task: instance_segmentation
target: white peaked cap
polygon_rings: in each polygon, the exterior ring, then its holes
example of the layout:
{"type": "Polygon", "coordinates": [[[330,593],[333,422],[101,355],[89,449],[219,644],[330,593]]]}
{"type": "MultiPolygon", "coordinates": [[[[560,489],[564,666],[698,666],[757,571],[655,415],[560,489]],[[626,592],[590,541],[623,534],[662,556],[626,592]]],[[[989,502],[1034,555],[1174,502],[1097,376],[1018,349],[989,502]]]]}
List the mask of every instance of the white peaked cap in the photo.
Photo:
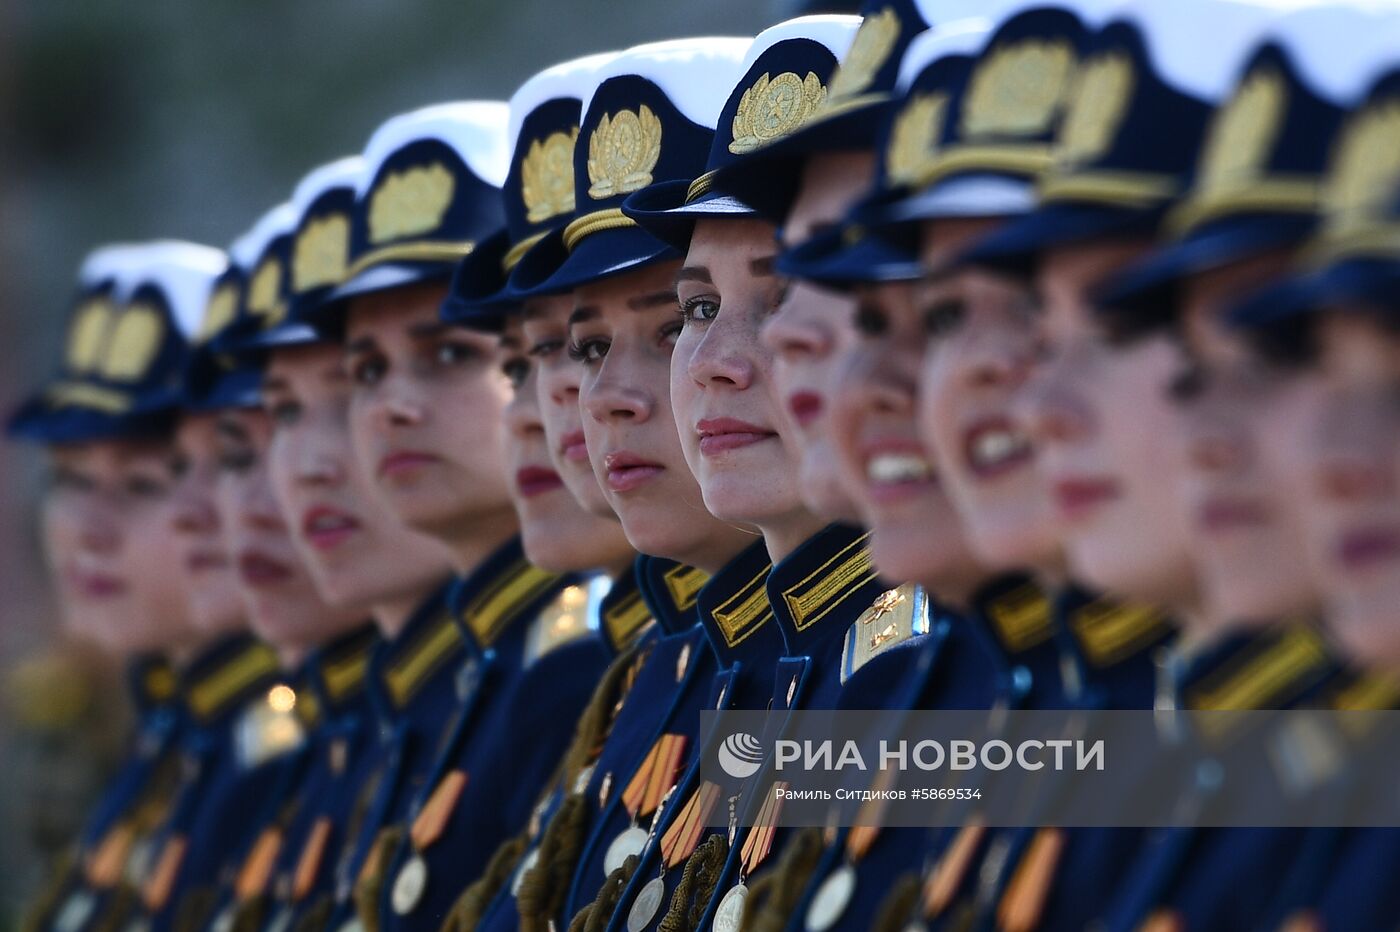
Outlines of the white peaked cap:
{"type": "Polygon", "coordinates": [[[975,55],[984,47],[994,30],[994,22],[984,18],[968,18],[950,22],[920,34],[911,41],[901,61],[898,80],[899,91],[905,91],[920,73],[941,59],[955,55],[975,55]]]}
{"type": "Polygon", "coordinates": [[[345,157],[316,167],[306,174],[296,185],[289,203],[295,212],[297,224],[314,202],[326,192],[338,188],[358,189],[365,173],[366,162],[360,155],[345,157]]]}
{"type": "Polygon", "coordinates": [[[807,39],[824,46],[839,60],[845,56],[862,21],[862,17],[850,15],[809,15],[788,20],[765,29],[754,38],[745,55],[740,71],[740,78],[762,54],[775,45],[792,39],[807,39]]]}
{"type": "Polygon", "coordinates": [[[285,202],[267,211],[242,235],[232,243],[229,249],[229,256],[233,264],[246,272],[251,271],[270,243],[279,236],[292,232],[300,215],[290,202],[285,202]]]}
{"type": "Polygon", "coordinates": [[[538,107],[551,100],[573,98],[582,102],[596,86],[601,68],[620,53],[614,51],[589,55],[563,62],[545,69],[527,80],[515,92],[509,100],[509,137],[513,146],[517,140],[525,118],[538,107]]]}
{"type": "Polygon", "coordinates": [[[1358,103],[1372,82],[1386,70],[1400,63],[1400,4],[1393,0],[1348,0],[1346,2],[1322,3],[1289,13],[1273,22],[1262,37],[1262,41],[1276,41],[1288,52],[1303,81],[1318,94],[1344,107],[1358,103]]]}
{"type": "Polygon", "coordinates": [[[80,267],[78,279],[79,287],[86,290],[94,288],[106,282],[111,282],[115,298],[123,301],[130,293],[130,286],[134,277],[140,274],[142,257],[150,243],[116,243],[102,245],[88,253],[80,267]]]}
{"type": "Polygon", "coordinates": [[[650,81],[662,89],[670,100],[687,119],[699,125],[713,128],[730,93],[742,76],[744,55],[752,42],[752,38],[705,37],[662,41],[629,48],[604,65],[598,74],[596,85],[582,104],[586,114],[599,86],[616,76],[635,75],[650,81]]]}
{"type": "Polygon", "coordinates": [[[206,246],[180,241],[156,241],[146,245],[138,257],[134,257],[136,268],[130,280],[132,294],[142,287],[153,285],[162,291],[177,328],[189,340],[198,330],[206,309],[214,282],[227,269],[228,259],[223,251],[206,246]]]}
{"type": "Polygon", "coordinates": [[[508,172],[510,148],[507,132],[509,108],[503,101],[465,101],[432,105],[392,117],[380,126],[371,137],[363,153],[367,168],[357,188],[357,194],[365,193],[382,164],[388,157],[411,143],[422,140],[439,140],[454,149],[473,173],[482,181],[500,187],[508,172]]]}

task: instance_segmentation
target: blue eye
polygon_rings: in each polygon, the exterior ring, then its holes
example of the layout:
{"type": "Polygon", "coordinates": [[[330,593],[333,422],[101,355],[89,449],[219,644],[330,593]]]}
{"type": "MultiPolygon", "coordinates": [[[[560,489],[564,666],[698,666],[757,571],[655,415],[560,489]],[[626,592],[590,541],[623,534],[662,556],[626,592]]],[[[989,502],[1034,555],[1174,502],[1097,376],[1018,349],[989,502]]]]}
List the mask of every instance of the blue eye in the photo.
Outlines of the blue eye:
{"type": "Polygon", "coordinates": [[[595,338],[591,338],[572,342],[568,348],[568,353],[571,359],[590,365],[600,362],[607,354],[610,344],[603,340],[595,338]]]}
{"type": "Polygon", "coordinates": [[[718,316],[720,308],[719,303],[708,298],[694,298],[683,303],[680,309],[680,314],[685,323],[704,322],[710,322],[718,316]]]}

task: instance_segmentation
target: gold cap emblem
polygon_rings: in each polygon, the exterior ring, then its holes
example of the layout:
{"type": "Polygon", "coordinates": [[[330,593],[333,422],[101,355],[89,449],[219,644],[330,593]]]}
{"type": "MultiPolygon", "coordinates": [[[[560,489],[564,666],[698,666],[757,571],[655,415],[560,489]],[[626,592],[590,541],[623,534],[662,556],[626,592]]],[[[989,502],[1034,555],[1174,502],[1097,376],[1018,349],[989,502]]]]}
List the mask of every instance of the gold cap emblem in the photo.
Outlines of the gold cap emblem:
{"type": "Polygon", "coordinates": [[[430,164],[391,174],[378,186],[371,199],[369,215],[369,241],[378,244],[409,236],[430,233],[438,228],[451,203],[456,181],[451,172],[438,161],[430,164]]]}
{"type": "Polygon", "coordinates": [[[1214,119],[1202,154],[1199,186],[1203,195],[1211,195],[1245,186],[1259,176],[1281,128],[1286,104],[1287,91],[1283,79],[1274,68],[1264,68],[1255,71],[1246,78],[1234,95],[1214,119]]]}
{"type": "Polygon", "coordinates": [[[1109,150],[1126,114],[1135,83],[1135,76],[1130,60],[1123,53],[1112,53],[1094,57],[1080,68],[1071,93],[1067,111],[1058,135],[1056,150],[1056,164],[1063,171],[1095,161],[1109,150]]]}
{"type": "Polygon", "coordinates": [[[313,288],[339,285],[344,280],[348,263],[350,228],[349,217],[340,213],[334,213],[310,220],[297,237],[292,255],[292,289],[299,294],[313,288]]]}
{"type": "Polygon", "coordinates": [[[865,16],[846,55],[833,75],[830,84],[830,92],[833,100],[849,97],[860,93],[868,87],[893,50],[900,33],[900,20],[893,7],[885,7],[881,11],[865,16]]]}
{"type": "Polygon", "coordinates": [[[160,348],[164,332],[163,317],[155,307],[145,304],[138,304],[131,307],[117,318],[111,332],[110,342],[101,367],[101,375],[115,381],[139,381],[152,363],[160,348]]]}
{"type": "Polygon", "coordinates": [[[727,150],[734,154],[748,153],[767,142],[790,134],[809,118],[826,98],[827,90],[814,72],[809,71],[804,79],[793,72],[784,72],[772,79],[766,71],[742,96],[732,122],[732,138],[727,150]]]}
{"type": "Polygon", "coordinates": [[[526,208],[528,223],[539,223],[553,217],[571,212],[575,207],[573,162],[572,158],[579,130],[576,126],[570,133],[555,132],[540,140],[533,140],[521,164],[522,198],[526,208]]]}
{"type": "Polygon", "coordinates": [[[84,302],[75,315],[69,329],[66,356],[67,367],[76,373],[91,371],[97,364],[115,313],[115,308],[110,301],[104,298],[95,298],[84,302]]]}
{"type": "Polygon", "coordinates": [[[625,109],[611,115],[605,114],[591,135],[587,165],[591,185],[588,191],[590,197],[597,200],[638,190],[652,182],[651,172],[659,159],[662,134],[662,123],[646,105],[642,105],[637,113],[625,109]]]}
{"type": "Polygon", "coordinates": [[[249,312],[263,318],[263,326],[272,326],[281,320],[285,314],[286,308],[285,302],[281,300],[281,291],[283,271],[281,262],[273,258],[267,258],[257,268],[249,283],[246,302],[249,312]]]}
{"type": "Polygon", "coordinates": [[[996,51],[972,76],[962,114],[961,132],[970,137],[989,135],[1036,136],[1048,131],[1058,113],[1073,75],[1075,56],[1070,44],[1063,41],[1024,40],[996,51]]]}
{"type": "Polygon", "coordinates": [[[226,283],[215,290],[208,303],[196,342],[206,342],[230,324],[236,315],[239,293],[238,287],[231,283],[226,283]]]}
{"type": "Polygon", "coordinates": [[[1400,177],[1400,147],[1394,143],[1400,136],[1400,100],[1391,100],[1361,110],[1351,119],[1342,132],[1324,194],[1329,235],[1346,235],[1363,229],[1379,220],[1378,213],[1396,190],[1400,177]]]}
{"type": "Polygon", "coordinates": [[[948,103],[948,95],[943,93],[921,93],[912,97],[895,118],[886,155],[886,179],[888,187],[921,185],[933,167],[948,103]]]}

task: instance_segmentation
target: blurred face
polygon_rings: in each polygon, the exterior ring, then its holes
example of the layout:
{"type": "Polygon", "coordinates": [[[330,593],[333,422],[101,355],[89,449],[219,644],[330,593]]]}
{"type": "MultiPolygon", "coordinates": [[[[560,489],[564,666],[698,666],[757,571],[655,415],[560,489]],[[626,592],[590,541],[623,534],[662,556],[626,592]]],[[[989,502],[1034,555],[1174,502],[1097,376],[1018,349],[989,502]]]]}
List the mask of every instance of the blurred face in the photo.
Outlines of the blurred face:
{"type": "Polygon", "coordinates": [[[772,225],[758,220],[701,220],[696,224],[684,265],[677,275],[676,286],[683,328],[676,341],[671,368],[671,399],[687,464],[700,484],[707,510],[721,519],[755,525],[763,531],[773,559],[780,559],[822,526],[822,520],[807,510],[800,497],[797,470],[802,455],[782,414],[782,402],[772,377],[773,356],[758,340],[759,331],[782,298],[785,283],[774,275],[775,244],[772,225]]]}
{"type": "MultiPolygon", "coordinates": [[[[794,281],[761,330],[762,341],[775,355],[772,377],[802,454],[799,471],[801,495],[810,510],[830,520],[853,520],[858,516],[852,494],[841,485],[829,429],[829,414],[834,395],[832,388],[839,361],[856,341],[850,322],[854,309],[854,298],[807,282],[794,281]]],[[[838,221],[859,196],[869,188],[874,169],[874,152],[844,152],[818,154],[805,162],[799,190],[781,230],[782,248],[795,248],[838,221]]]]}
{"type": "Polygon", "coordinates": [[[495,337],[443,324],[438,311],[445,286],[429,284],[404,287],[353,299],[348,312],[344,365],[353,385],[350,414],[356,454],[373,479],[375,491],[404,522],[449,542],[475,539],[480,522],[511,514],[501,446],[501,419],[510,392],[497,362],[495,337]]]}
{"type": "Polygon", "coordinates": [[[59,586],[60,600],[71,618],[81,618],[80,629],[111,651],[122,654],[188,648],[200,637],[191,623],[184,574],[169,572],[183,560],[183,549],[169,530],[168,499],[172,488],[171,451],[167,444],[110,441],[54,448],[52,455],[52,485],[44,511],[45,554],[59,586]]]}
{"type": "Polygon", "coordinates": [[[219,473],[219,455],[217,417],[211,414],[183,416],[175,434],[176,476],[169,501],[172,533],[183,546],[184,557],[180,565],[185,576],[193,623],[201,630],[211,635],[243,627],[244,606],[237,589],[235,571],[227,549],[219,511],[215,506],[215,490],[219,473]]]}
{"type": "Polygon", "coordinates": [[[537,375],[534,379],[548,455],[566,487],[583,508],[596,515],[617,520],[590,463],[579,400],[579,390],[583,372],[582,365],[568,355],[568,319],[574,305],[573,295],[538,297],[527,301],[523,310],[523,337],[525,350],[537,375]]]}
{"type": "Polygon", "coordinates": [[[1319,400],[1317,380],[1265,366],[1251,358],[1239,336],[1223,326],[1224,312],[1247,293],[1283,273],[1289,265],[1287,255],[1267,255],[1194,276],[1182,285],[1180,310],[1189,347],[1201,366],[1201,388],[1181,403],[1182,430],[1178,433],[1182,504],[1194,543],[1191,550],[1206,617],[1221,624],[1263,624],[1314,608],[1315,598],[1296,501],[1303,486],[1288,474],[1286,451],[1314,416],[1310,412],[1319,400]]]}
{"type": "Polygon", "coordinates": [[[952,603],[964,598],[985,574],[972,555],[956,513],[941,486],[930,452],[919,437],[916,413],[919,368],[926,338],[922,316],[916,308],[912,283],[876,285],[859,292],[855,326],[859,340],[849,353],[835,386],[831,429],[846,487],[855,490],[863,523],[869,528],[872,559],[883,578],[923,583],[952,603]]]}
{"type": "Polygon", "coordinates": [[[298,555],[289,526],[277,504],[270,477],[269,458],[273,429],[270,417],[260,410],[229,410],[216,418],[215,439],[219,469],[215,498],[226,548],[237,568],[238,591],[254,633],[276,648],[287,663],[294,663],[312,649],[351,629],[363,614],[350,609],[331,607],[322,599],[298,555]]]}
{"type": "Polygon", "coordinates": [[[686,463],[670,401],[671,355],[683,323],[677,311],[675,277],[680,264],[666,261],[576,289],[575,308],[570,317],[570,353],[584,365],[579,394],[591,463],[634,548],[644,553],[663,556],[711,571],[717,570],[752,537],[713,516],[705,507],[698,482],[686,463]]]}
{"type": "Polygon", "coordinates": [[[269,456],[270,477],[277,500],[298,553],[324,599],[337,606],[359,608],[420,595],[447,575],[446,554],[439,543],[406,527],[375,492],[365,462],[354,457],[348,419],[351,389],[343,368],[339,346],[317,345],[276,351],[270,359],[263,379],[263,408],[271,420],[273,433],[269,456]]]}
{"type": "MultiPolygon", "coordinates": [[[[626,565],[633,552],[614,516],[603,518],[584,510],[566,487],[551,461],[537,383],[541,374],[533,356],[528,355],[521,322],[512,317],[501,337],[501,367],[513,389],[513,397],[505,409],[503,446],[508,474],[512,477],[512,499],[519,519],[524,550],[533,565],[559,572],[626,565]]],[[[589,471],[589,482],[597,486],[589,471]]]]}
{"type": "Polygon", "coordinates": [[[1026,413],[1037,453],[1037,465],[1060,523],[1072,575],[1089,585],[1117,595],[1169,606],[1194,606],[1196,593],[1190,558],[1189,523],[1179,506],[1178,475],[1161,446],[1180,428],[1168,390],[1187,362],[1171,336],[1158,334],[1128,336],[1107,333],[1086,302],[1049,296],[1087,296],[1104,275],[1106,262],[1091,251],[1116,247],[1077,246],[1069,256],[1053,250],[1045,260],[1038,279],[1045,302],[1042,321],[1048,359],[1024,393],[1026,413]]]}
{"type": "MultiPolygon", "coordinates": [[[[1038,321],[1028,292],[1008,279],[971,269],[946,276],[934,276],[923,284],[919,295],[929,337],[921,374],[920,421],[921,436],[935,456],[944,487],[957,508],[973,548],[984,562],[995,568],[1058,566],[1060,556],[1059,539],[1043,486],[1034,468],[1034,447],[1014,404],[1038,357],[1038,321]]],[[[987,227],[984,221],[943,221],[927,225],[922,250],[927,267],[937,269],[987,227]]]]}
{"type": "Polygon", "coordinates": [[[1400,329],[1393,321],[1393,317],[1380,309],[1357,305],[1347,305],[1330,309],[1320,317],[1318,328],[1318,341],[1321,367],[1331,384],[1352,390],[1367,390],[1386,384],[1392,384],[1400,375],[1400,329]]]}

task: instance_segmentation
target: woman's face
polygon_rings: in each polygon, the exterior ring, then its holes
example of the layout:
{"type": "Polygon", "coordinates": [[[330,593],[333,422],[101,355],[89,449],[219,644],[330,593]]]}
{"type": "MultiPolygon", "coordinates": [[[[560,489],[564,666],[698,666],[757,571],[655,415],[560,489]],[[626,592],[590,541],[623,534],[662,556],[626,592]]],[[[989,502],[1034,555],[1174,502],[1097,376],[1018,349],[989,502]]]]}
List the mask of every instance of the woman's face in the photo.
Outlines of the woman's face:
{"type": "Polygon", "coordinates": [[[344,364],[352,385],[350,418],[356,454],[374,482],[373,489],[400,519],[417,529],[449,541],[472,537],[482,521],[509,513],[510,501],[501,448],[501,418],[510,391],[496,359],[496,338],[449,325],[440,321],[439,310],[444,286],[425,283],[351,299],[347,320],[344,364]]]}
{"type": "Polygon", "coordinates": [[[760,220],[701,220],[696,224],[684,265],[677,274],[676,287],[683,327],[672,354],[670,395],[686,461],[699,482],[707,509],[722,520],[758,526],[763,532],[774,560],[780,559],[824,523],[803,505],[796,472],[802,455],[782,412],[782,403],[772,376],[773,356],[758,340],[759,331],[783,297],[785,282],[774,274],[775,245],[772,225],[760,220]]]}
{"type": "Polygon", "coordinates": [[[305,653],[353,627],[365,613],[349,608],[334,608],[325,603],[297,551],[291,528],[278,505],[271,481],[270,454],[273,441],[273,425],[270,416],[260,409],[228,410],[215,419],[215,439],[218,469],[215,501],[227,553],[231,554],[242,604],[254,632],[277,650],[287,663],[294,663],[305,653]]]}
{"type": "Polygon", "coordinates": [[[568,320],[574,305],[573,295],[566,294],[531,298],[523,306],[523,338],[525,352],[537,374],[534,380],[548,454],[565,486],[583,508],[594,514],[615,521],[616,516],[590,464],[579,401],[579,393],[583,372],[582,365],[568,355],[568,320]]]}
{"type": "Polygon", "coordinates": [[[917,418],[918,375],[927,336],[915,299],[912,283],[873,285],[858,292],[855,324],[857,343],[846,356],[833,395],[831,433],[846,486],[855,492],[863,523],[869,528],[872,559],[883,578],[921,582],[948,598],[968,592],[984,574],[970,550],[959,519],[943,489],[930,452],[919,437],[917,418]]]}
{"type": "Polygon", "coordinates": [[[123,655],[188,647],[200,638],[193,625],[184,574],[169,572],[184,559],[181,544],[169,531],[168,499],[172,488],[172,449],[165,442],[105,441],[54,448],[51,455],[52,484],[44,509],[45,555],[59,587],[60,599],[73,626],[112,651],[123,655]]]}
{"type": "MultiPolygon", "coordinates": [[[[843,487],[836,465],[829,423],[837,363],[857,340],[850,323],[855,305],[853,297],[802,281],[794,281],[759,333],[765,346],[774,353],[773,380],[800,447],[799,488],[809,510],[830,520],[855,520],[857,512],[851,491],[843,487]]],[[[838,222],[858,197],[868,189],[874,168],[874,152],[844,152],[817,154],[806,161],[796,197],[783,224],[780,236],[783,249],[795,248],[838,222]]]]}
{"type": "Polygon", "coordinates": [[[219,511],[215,506],[215,491],[219,473],[218,418],[212,414],[188,414],[182,417],[175,434],[176,476],[169,502],[171,532],[182,545],[184,557],[179,566],[185,575],[193,622],[201,631],[211,634],[242,628],[244,607],[238,591],[236,574],[227,549],[219,511]]]}
{"type": "MultiPolygon", "coordinates": [[[[1038,317],[1028,291],[1008,279],[970,269],[949,278],[933,277],[924,287],[921,300],[930,336],[922,364],[919,413],[922,438],[935,456],[945,490],[955,504],[974,550],[989,567],[999,568],[1056,566],[1060,557],[1059,540],[1043,485],[1035,470],[1035,450],[1015,403],[1039,357],[1038,317]]],[[[923,251],[926,262],[935,270],[971,235],[965,226],[947,221],[928,225],[923,251]]]]}
{"type": "MultiPolygon", "coordinates": [[[[536,356],[529,355],[521,321],[513,317],[507,322],[500,339],[501,368],[513,388],[513,397],[505,409],[503,446],[507,472],[512,477],[511,494],[519,518],[524,551],[533,564],[549,571],[564,572],[625,565],[633,552],[619,524],[610,511],[605,519],[585,510],[567,488],[552,462],[537,384],[541,375],[536,356]]],[[[589,470],[588,480],[594,487],[598,486],[589,470]]]]}
{"type": "Polygon", "coordinates": [[[268,363],[262,386],[263,409],[273,425],[268,467],[273,489],[297,551],[324,599],[334,605],[364,610],[369,606],[402,599],[425,591],[448,573],[446,554],[440,543],[407,527],[376,492],[366,463],[354,455],[349,422],[351,387],[343,367],[340,348],[332,343],[274,351],[268,363]]]}
{"type": "Polygon", "coordinates": [[[584,365],[579,394],[587,446],[593,468],[635,549],[643,553],[662,556],[714,572],[741,549],[754,532],[737,529],[711,515],[704,505],[699,484],[687,465],[670,401],[670,374],[673,349],[682,326],[677,304],[675,280],[679,262],[663,262],[576,289],[569,327],[571,354],[584,365]]]}
{"type": "Polygon", "coordinates": [[[1170,335],[1154,333],[1127,339],[1105,331],[1086,301],[1072,299],[1089,293],[1102,274],[1098,261],[1059,259],[1053,252],[1038,277],[1043,298],[1042,330],[1047,358],[1023,392],[1026,419],[1037,454],[1037,466],[1055,509],[1072,575],[1086,584],[1123,597],[1171,606],[1194,605],[1196,596],[1189,525],[1179,505],[1179,474],[1162,449],[1181,427],[1168,393],[1174,380],[1187,366],[1185,355],[1170,335]]]}

